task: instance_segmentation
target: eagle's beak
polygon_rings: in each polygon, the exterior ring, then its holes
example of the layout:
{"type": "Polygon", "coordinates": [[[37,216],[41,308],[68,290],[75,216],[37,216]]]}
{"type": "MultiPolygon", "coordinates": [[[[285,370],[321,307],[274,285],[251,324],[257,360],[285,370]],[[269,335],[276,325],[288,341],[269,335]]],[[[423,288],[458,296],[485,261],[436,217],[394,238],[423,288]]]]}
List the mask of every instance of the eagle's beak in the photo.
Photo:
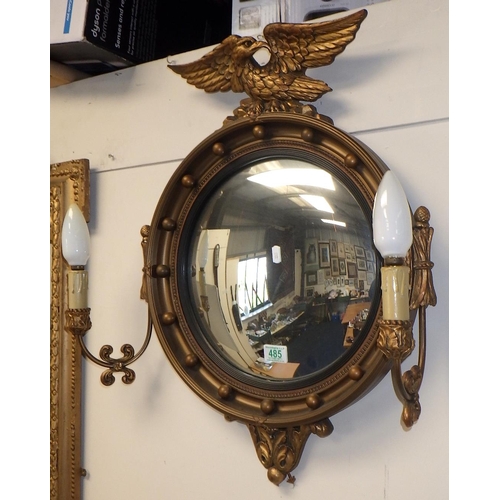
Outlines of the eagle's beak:
{"type": "Polygon", "coordinates": [[[254,42],[250,48],[253,54],[254,53],[263,47],[267,47],[267,45],[264,41],[258,40],[254,42]]]}

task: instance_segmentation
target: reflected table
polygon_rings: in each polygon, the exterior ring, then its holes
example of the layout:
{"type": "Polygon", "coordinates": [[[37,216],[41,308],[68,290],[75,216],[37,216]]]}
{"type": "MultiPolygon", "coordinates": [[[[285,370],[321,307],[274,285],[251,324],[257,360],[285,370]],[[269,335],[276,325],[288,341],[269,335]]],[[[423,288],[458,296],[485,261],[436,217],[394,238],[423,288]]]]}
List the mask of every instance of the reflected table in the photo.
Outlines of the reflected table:
{"type": "Polygon", "coordinates": [[[365,309],[369,309],[371,305],[371,302],[367,301],[365,302],[356,302],[348,305],[342,319],[342,324],[347,325],[346,332],[344,338],[344,347],[350,347],[354,340],[354,326],[350,326],[350,325],[359,313],[365,309]]]}
{"type": "Polygon", "coordinates": [[[282,379],[286,379],[293,378],[296,371],[300,364],[301,363],[297,363],[290,362],[286,363],[273,363],[270,369],[265,369],[258,366],[253,366],[252,370],[256,372],[273,378],[282,379]]]}

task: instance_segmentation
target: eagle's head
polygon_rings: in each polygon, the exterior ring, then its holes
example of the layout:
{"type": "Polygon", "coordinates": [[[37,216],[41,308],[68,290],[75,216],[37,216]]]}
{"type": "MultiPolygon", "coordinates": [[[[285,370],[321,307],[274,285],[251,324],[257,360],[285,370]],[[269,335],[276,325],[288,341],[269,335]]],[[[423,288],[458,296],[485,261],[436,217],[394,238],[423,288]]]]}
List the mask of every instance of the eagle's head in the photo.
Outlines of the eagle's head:
{"type": "Polygon", "coordinates": [[[242,64],[248,61],[258,51],[263,48],[267,48],[267,44],[265,42],[257,41],[255,38],[248,36],[239,39],[233,47],[232,52],[232,56],[233,60],[237,63],[242,64]]]}

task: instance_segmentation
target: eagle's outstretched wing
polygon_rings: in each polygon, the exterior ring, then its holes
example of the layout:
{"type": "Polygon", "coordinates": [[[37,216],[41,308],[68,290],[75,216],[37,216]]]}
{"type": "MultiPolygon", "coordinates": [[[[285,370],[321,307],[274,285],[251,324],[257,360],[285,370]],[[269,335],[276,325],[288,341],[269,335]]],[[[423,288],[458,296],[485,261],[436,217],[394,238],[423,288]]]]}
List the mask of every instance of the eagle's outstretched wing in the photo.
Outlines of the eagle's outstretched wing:
{"type": "Polygon", "coordinates": [[[186,79],[188,83],[207,92],[223,92],[232,91],[237,93],[243,91],[236,66],[232,56],[232,52],[235,45],[242,38],[237,35],[230,35],[210,52],[194,62],[178,65],[168,65],[172,70],[186,79]]]}
{"type": "Polygon", "coordinates": [[[266,26],[263,33],[271,51],[271,62],[275,67],[275,71],[283,73],[303,73],[308,68],[318,67],[331,64],[335,59],[355,37],[361,23],[367,15],[367,10],[360,10],[344,18],[312,24],[304,23],[293,24],[285,23],[273,23],[266,26]]]}
{"type": "Polygon", "coordinates": [[[367,15],[367,10],[361,10],[340,19],[310,24],[273,23],[265,27],[263,34],[266,42],[250,37],[242,37],[238,35],[230,35],[210,52],[197,61],[181,65],[168,65],[172,70],[186,79],[188,83],[207,92],[225,92],[230,90],[236,93],[246,92],[252,102],[241,105],[253,115],[261,113],[265,110],[295,109],[300,101],[314,102],[331,89],[325,82],[311,78],[305,74],[307,69],[331,64],[335,58],[355,37],[361,23],[367,15]],[[270,58],[268,63],[261,66],[252,58],[260,48],[265,48],[270,51],[270,58]]]}

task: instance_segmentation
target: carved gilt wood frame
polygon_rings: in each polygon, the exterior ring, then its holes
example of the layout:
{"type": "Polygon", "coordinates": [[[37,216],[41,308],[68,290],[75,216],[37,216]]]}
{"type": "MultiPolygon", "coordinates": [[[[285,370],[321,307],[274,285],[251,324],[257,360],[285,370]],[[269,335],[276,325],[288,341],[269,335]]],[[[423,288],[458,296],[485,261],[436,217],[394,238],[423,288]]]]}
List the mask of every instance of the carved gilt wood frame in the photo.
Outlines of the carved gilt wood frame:
{"type": "Polygon", "coordinates": [[[88,222],[90,214],[90,173],[88,160],[81,159],[50,165],[50,217],[51,277],[50,330],[50,500],[81,500],[81,477],[86,473],[81,465],[81,348],[77,337],[64,332],[64,314],[67,307],[67,268],[63,259],[61,245],[61,230],[65,214],[70,204],[74,202],[79,206],[88,222]]]}

